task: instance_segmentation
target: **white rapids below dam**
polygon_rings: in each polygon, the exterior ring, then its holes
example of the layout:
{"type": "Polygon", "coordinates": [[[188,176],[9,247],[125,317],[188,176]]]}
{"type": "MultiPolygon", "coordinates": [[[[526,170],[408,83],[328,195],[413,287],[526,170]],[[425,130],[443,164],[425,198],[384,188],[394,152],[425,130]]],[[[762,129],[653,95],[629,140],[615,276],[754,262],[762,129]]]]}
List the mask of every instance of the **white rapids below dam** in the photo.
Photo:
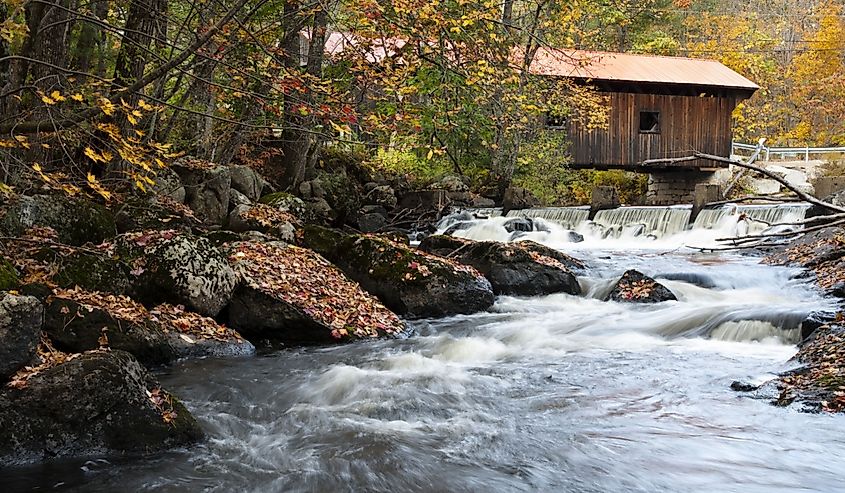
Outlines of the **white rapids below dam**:
{"type": "MultiPolygon", "coordinates": [[[[600,228],[582,218],[569,226],[546,219],[547,228],[522,234],[583,259],[589,266],[580,279],[584,296],[499,297],[491,311],[474,315],[413,322],[415,337],[335,347],[270,350],[253,359],[187,361],[160,373],[161,384],[181,397],[207,430],[210,439],[198,446],[128,462],[96,458],[0,472],[4,491],[29,491],[304,492],[747,492],[843,492],[842,473],[845,469],[845,417],[805,414],[731,391],[732,381],[762,382],[791,367],[803,320],[815,312],[835,310],[834,300],[827,299],[793,269],[760,265],[758,257],[726,253],[702,253],[684,246],[706,247],[739,224],[738,210],[712,213],[708,227],[681,228],[667,224],[677,212],[663,213],[662,223],[643,227],[607,222],[600,228]],[[623,271],[634,268],[658,279],[676,294],[678,301],[641,305],[601,301],[623,271]],[[571,243],[571,229],[584,236],[584,241],[571,243]]],[[[477,239],[510,240],[501,218],[469,221],[454,234],[477,239]]],[[[769,224],[800,219],[803,209],[760,212],[769,224]]]]}

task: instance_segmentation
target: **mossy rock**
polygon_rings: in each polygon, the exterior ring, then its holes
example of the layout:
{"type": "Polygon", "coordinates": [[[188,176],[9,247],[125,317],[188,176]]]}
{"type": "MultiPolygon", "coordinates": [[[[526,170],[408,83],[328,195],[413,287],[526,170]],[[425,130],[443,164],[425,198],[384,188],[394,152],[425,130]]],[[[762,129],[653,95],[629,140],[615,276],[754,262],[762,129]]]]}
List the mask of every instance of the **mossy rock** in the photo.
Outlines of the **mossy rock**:
{"type": "Polygon", "coordinates": [[[64,256],[59,260],[60,268],[57,274],[53,277],[53,281],[61,288],[72,288],[76,286],[89,291],[98,291],[116,294],[125,294],[129,287],[128,266],[122,262],[104,255],[98,255],[80,251],[76,251],[64,256]]]}
{"type": "Polygon", "coordinates": [[[320,181],[325,192],[325,199],[335,213],[334,225],[339,226],[346,224],[353,225],[356,221],[360,210],[363,204],[362,198],[364,194],[362,187],[354,182],[347,174],[332,174],[324,173],[319,175],[320,181]]]}
{"type": "Polygon", "coordinates": [[[303,228],[301,236],[304,245],[316,251],[337,265],[351,278],[361,284],[363,288],[380,298],[384,304],[398,314],[412,318],[433,317],[472,313],[489,308],[495,299],[490,283],[473,268],[455,263],[424,253],[382,237],[367,235],[348,235],[336,230],[310,225],[303,228]]]}
{"type": "Polygon", "coordinates": [[[86,200],[60,196],[35,195],[37,196],[19,196],[9,201],[0,212],[0,231],[9,236],[20,236],[28,229],[34,227],[49,227],[56,231],[60,242],[70,245],[78,246],[88,243],[98,244],[116,235],[117,229],[114,217],[105,207],[86,200]]]}
{"type": "Polygon", "coordinates": [[[19,287],[20,283],[18,274],[14,266],[4,257],[0,257],[0,291],[7,291],[16,289],[19,287]]]}
{"type": "Polygon", "coordinates": [[[202,439],[204,434],[196,420],[177,398],[160,388],[159,384],[136,359],[126,352],[115,350],[83,354],[30,377],[23,389],[0,389],[0,462],[6,465],[25,464],[61,458],[113,455],[140,456],[194,443],[202,439]]]}
{"type": "Polygon", "coordinates": [[[150,307],[164,302],[184,306],[204,316],[215,317],[227,305],[235,288],[237,280],[223,253],[207,239],[178,231],[147,231],[122,235],[114,240],[117,254],[132,267],[130,280],[132,297],[150,307]]]}
{"type": "Polygon", "coordinates": [[[116,207],[115,215],[118,232],[123,233],[155,229],[160,230],[176,229],[185,231],[189,231],[198,226],[200,221],[190,215],[188,209],[180,204],[164,202],[157,197],[148,197],[144,198],[134,197],[116,207]]]}

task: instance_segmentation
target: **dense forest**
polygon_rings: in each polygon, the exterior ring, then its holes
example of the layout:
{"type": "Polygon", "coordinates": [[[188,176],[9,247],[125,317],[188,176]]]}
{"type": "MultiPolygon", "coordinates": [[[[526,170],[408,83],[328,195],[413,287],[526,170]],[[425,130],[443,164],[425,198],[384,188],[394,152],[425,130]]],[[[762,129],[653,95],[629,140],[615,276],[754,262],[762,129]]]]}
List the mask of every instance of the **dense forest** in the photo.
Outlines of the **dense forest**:
{"type": "Polygon", "coordinates": [[[608,180],[624,189],[635,179],[621,174],[566,171],[566,137],[543,127],[544,116],[575,118],[600,127],[605,116],[602,95],[564,81],[538,80],[526,75],[536,48],[544,46],[716,58],[759,84],[763,90],[735,111],[736,140],[752,141],[765,136],[770,143],[792,145],[845,145],[845,129],[841,120],[845,39],[842,4],[838,1],[792,0],[736,2],[717,0],[519,0],[377,1],[219,0],[4,0],[0,67],[3,187],[20,187],[32,182],[69,193],[97,194],[107,199],[128,185],[144,190],[153,184],[157,170],[183,154],[220,164],[239,163],[258,167],[284,189],[293,190],[319,167],[325,152],[355,152],[367,166],[425,181],[447,174],[463,175],[479,187],[502,187],[515,180],[550,201],[582,201],[595,182],[608,180]]]}

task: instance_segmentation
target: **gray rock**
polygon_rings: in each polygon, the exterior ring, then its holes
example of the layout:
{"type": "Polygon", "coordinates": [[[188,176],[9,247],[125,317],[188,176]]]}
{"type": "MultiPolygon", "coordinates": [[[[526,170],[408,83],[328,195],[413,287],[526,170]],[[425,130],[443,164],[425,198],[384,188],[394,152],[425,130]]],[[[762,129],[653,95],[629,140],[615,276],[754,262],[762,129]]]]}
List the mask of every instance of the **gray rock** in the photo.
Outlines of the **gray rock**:
{"type": "Polygon", "coordinates": [[[376,205],[381,206],[388,210],[392,210],[396,207],[398,202],[394,190],[390,186],[382,185],[374,188],[367,193],[364,200],[369,205],[376,205]]]}
{"type": "Polygon", "coordinates": [[[485,241],[479,242],[441,235],[426,237],[419,246],[421,250],[443,256],[449,256],[462,263],[473,267],[483,274],[490,282],[496,295],[535,296],[557,293],[581,294],[580,286],[575,276],[570,269],[579,269],[584,267],[579,261],[553,249],[531,241],[523,241],[515,243],[505,243],[485,241]]]}
{"type": "Polygon", "coordinates": [[[203,438],[203,432],[193,416],[175,397],[160,389],[158,382],[127,352],[115,351],[85,354],[31,377],[23,389],[5,389],[0,392],[0,463],[7,465],[20,465],[58,458],[110,455],[136,455],[147,454],[193,443],[203,438]]]}
{"type": "Polygon", "coordinates": [[[89,242],[98,244],[115,235],[117,230],[115,219],[109,211],[100,205],[80,199],[61,196],[36,195],[34,196],[19,196],[9,201],[0,211],[0,231],[9,236],[20,236],[28,229],[35,226],[52,228],[57,232],[59,241],[70,245],[79,246],[89,242]]]}
{"type": "Polygon", "coordinates": [[[149,306],[165,302],[177,305],[183,305],[199,314],[215,317],[229,301],[236,284],[236,277],[222,252],[207,239],[180,232],[150,232],[122,235],[116,239],[117,251],[139,274],[133,278],[131,291],[134,298],[149,306]]]}
{"type": "Polygon", "coordinates": [[[230,192],[230,197],[229,208],[233,209],[239,206],[244,206],[242,205],[250,206],[254,203],[248,197],[242,193],[236,190],[232,189],[230,192]]]}
{"type": "Polygon", "coordinates": [[[606,301],[613,301],[631,303],[660,303],[660,302],[677,300],[676,296],[667,288],[653,279],[635,270],[629,270],[624,273],[611,292],[607,295],[606,301]]]}
{"type": "Polygon", "coordinates": [[[503,210],[505,215],[512,210],[518,210],[527,209],[538,206],[540,202],[531,192],[524,188],[512,185],[505,190],[503,200],[503,210]]]}
{"type": "Polygon", "coordinates": [[[184,203],[186,199],[186,190],[178,174],[172,168],[163,168],[158,170],[155,179],[155,184],[152,188],[152,192],[158,195],[169,197],[177,203],[184,203]]]}
{"type": "Polygon", "coordinates": [[[47,303],[44,318],[44,330],[59,349],[69,352],[77,353],[100,348],[99,340],[104,330],[111,348],[129,352],[145,365],[160,365],[170,363],[178,357],[161,325],[149,320],[136,320],[128,316],[110,312],[99,308],[79,303],[72,299],[54,295],[47,303]]]}
{"type": "Polygon", "coordinates": [[[375,213],[361,215],[358,219],[358,227],[361,232],[368,233],[377,232],[386,227],[388,223],[387,219],[384,215],[375,213]]]}
{"type": "Polygon", "coordinates": [[[452,175],[447,175],[438,181],[432,188],[453,192],[467,192],[469,188],[460,177],[452,175]]]}
{"type": "Polygon", "coordinates": [[[467,314],[485,310],[493,304],[494,296],[490,282],[473,269],[453,264],[429,255],[424,255],[408,246],[372,235],[347,235],[335,230],[313,226],[306,226],[303,230],[303,243],[335,264],[350,278],[360,283],[363,288],[377,297],[389,308],[398,314],[411,318],[437,317],[458,314],[467,314]]]}
{"type": "Polygon", "coordinates": [[[40,337],[43,318],[43,308],[38,299],[28,296],[17,296],[2,292],[0,299],[0,380],[4,381],[32,360],[36,354],[36,350],[40,337]]]}
{"type": "Polygon", "coordinates": [[[178,161],[173,164],[173,169],[179,174],[186,191],[186,203],[202,223],[209,225],[222,225],[228,216],[231,185],[232,178],[229,167],[223,166],[217,166],[209,168],[200,168],[182,164],[178,161]]]}
{"type": "Polygon", "coordinates": [[[260,232],[274,237],[285,242],[292,243],[295,241],[296,226],[289,221],[279,221],[270,223],[266,222],[260,222],[246,215],[253,209],[251,206],[239,205],[230,213],[228,221],[228,228],[235,233],[244,233],[252,231],[260,232]]]}
{"type": "Polygon", "coordinates": [[[262,192],[264,188],[265,181],[258,172],[249,167],[241,165],[230,166],[231,182],[231,188],[245,195],[251,202],[255,202],[262,196],[262,192]]]}

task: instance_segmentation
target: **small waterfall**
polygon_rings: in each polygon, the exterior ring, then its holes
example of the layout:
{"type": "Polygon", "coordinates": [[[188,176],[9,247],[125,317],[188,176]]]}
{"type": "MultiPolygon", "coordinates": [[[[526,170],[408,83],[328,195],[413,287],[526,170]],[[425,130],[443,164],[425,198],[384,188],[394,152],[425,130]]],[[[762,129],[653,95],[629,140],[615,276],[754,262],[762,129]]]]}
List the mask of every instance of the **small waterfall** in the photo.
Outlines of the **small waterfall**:
{"type": "Polygon", "coordinates": [[[594,223],[602,226],[610,235],[618,238],[624,235],[635,236],[644,236],[651,235],[661,238],[684,231],[687,227],[692,209],[688,206],[675,206],[673,207],[625,207],[609,210],[599,211],[595,217],[594,223]]]}
{"type": "Polygon", "coordinates": [[[567,229],[574,230],[589,218],[589,207],[550,207],[548,208],[540,208],[510,211],[507,217],[521,217],[540,218],[560,225],[567,229]]]}
{"type": "Polygon", "coordinates": [[[701,210],[694,224],[694,229],[721,229],[729,217],[744,214],[751,220],[750,233],[762,231],[773,224],[797,222],[803,220],[810,205],[805,203],[792,204],[752,205],[738,205],[730,204],[719,208],[701,210]]]}

